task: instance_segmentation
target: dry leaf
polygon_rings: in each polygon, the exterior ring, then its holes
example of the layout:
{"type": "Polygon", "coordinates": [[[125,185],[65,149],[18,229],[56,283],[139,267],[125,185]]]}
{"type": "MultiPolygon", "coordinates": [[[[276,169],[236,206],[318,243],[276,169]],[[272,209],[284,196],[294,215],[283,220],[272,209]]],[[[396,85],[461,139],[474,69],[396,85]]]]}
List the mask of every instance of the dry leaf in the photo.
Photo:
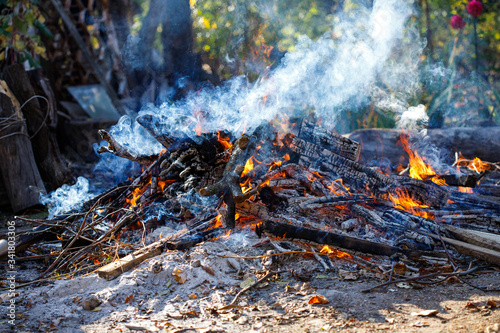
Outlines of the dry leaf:
{"type": "Polygon", "coordinates": [[[215,275],[215,273],[213,269],[209,266],[202,264],[201,265],[202,269],[206,271],[209,274],[213,276],[215,275]]]}
{"type": "Polygon", "coordinates": [[[468,302],[465,306],[466,309],[477,309],[478,307],[477,305],[471,302],[468,302]]]}
{"type": "Polygon", "coordinates": [[[396,283],[396,287],[403,289],[412,289],[412,285],[410,283],[406,282],[399,282],[401,283],[396,283]]]}
{"type": "Polygon", "coordinates": [[[240,284],[240,288],[243,289],[244,289],[254,284],[255,282],[255,280],[253,278],[249,277],[248,278],[241,282],[240,284]]]}
{"type": "Polygon", "coordinates": [[[231,304],[224,306],[217,309],[217,311],[227,310],[234,309],[242,309],[242,307],[238,305],[234,304],[231,304]]]}
{"type": "Polygon", "coordinates": [[[132,303],[133,299],[134,301],[134,296],[132,295],[130,295],[126,297],[124,303],[124,304],[131,303],[132,303]]]}
{"type": "Polygon", "coordinates": [[[314,295],[309,299],[308,304],[328,304],[329,302],[328,300],[325,296],[321,295],[314,295]]]}
{"type": "Polygon", "coordinates": [[[192,311],[184,312],[180,312],[180,314],[186,316],[190,317],[194,317],[198,316],[198,313],[194,310],[190,310],[192,311]]]}
{"type": "Polygon", "coordinates": [[[414,316],[421,316],[425,317],[429,316],[433,316],[439,313],[439,310],[422,310],[424,311],[416,312],[412,312],[411,315],[414,316]]]}
{"type": "Polygon", "coordinates": [[[491,308],[497,308],[498,306],[496,302],[492,300],[488,300],[490,301],[487,301],[487,305],[491,308]]]}
{"type": "Polygon", "coordinates": [[[176,281],[181,284],[184,284],[187,280],[187,274],[183,271],[177,268],[175,268],[172,274],[174,277],[175,281],[176,281]]]}
{"type": "Polygon", "coordinates": [[[400,275],[404,275],[404,273],[408,271],[408,270],[405,264],[395,264],[394,267],[394,271],[395,273],[400,275]]]}

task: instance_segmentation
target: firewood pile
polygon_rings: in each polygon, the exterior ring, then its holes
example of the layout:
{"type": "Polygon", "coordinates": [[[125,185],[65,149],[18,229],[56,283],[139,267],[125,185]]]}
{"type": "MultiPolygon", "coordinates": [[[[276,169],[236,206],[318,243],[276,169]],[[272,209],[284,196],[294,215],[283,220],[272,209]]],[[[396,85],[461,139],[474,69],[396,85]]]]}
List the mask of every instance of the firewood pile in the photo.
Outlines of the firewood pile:
{"type": "MultiPolygon", "coordinates": [[[[249,228],[271,240],[296,240],[300,246],[306,246],[305,253],[351,261],[374,270],[378,269],[373,263],[360,257],[423,259],[434,258],[434,262],[451,261],[454,269],[449,275],[463,276],[455,260],[464,255],[479,259],[489,264],[500,265],[500,187],[484,181],[499,170],[497,164],[457,157],[456,175],[437,175],[431,170],[424,173],[415,170],[417,162],[426,163],[408,148],[411,166],[397,174],[359,163],[360,144],[322,126],[314,117],[263,124],[250,133],[236,137],[223,131],[188,135],[182,131],[167,133],[160,130],[162,120],[153,115],[143,115],[136,120],[165,148],[159,155],[143,156],[117,141],[106,131],[99,132],[108,145],[100,148],[99,153],[110,153],[140,163],[144,168],[140,175],[101,194],[85,203],[82,208],[57,216],[52,221],[40,221],[35,231],[21,236],[16,249],[24,249],[35,242],[55,236],[62,241],[62,248],[41,277],[57,272],[77,273],[76,266],[85,272],[100,266],[97,272],[103,278],[112,279],[145,260],[166,250],[185,250],[201,242],[231,237],[231,229],[249,228]],[[178,231],[148,245],[143,244],[145,234],[165,223],[178,225],[178,231]],[[110,260],[117,252],[122,259],[110,260]],[[485,183],[477,186],[478,179],[485,183]]],[[[478,271],[479,266],[466,272],[478,271]]]]}

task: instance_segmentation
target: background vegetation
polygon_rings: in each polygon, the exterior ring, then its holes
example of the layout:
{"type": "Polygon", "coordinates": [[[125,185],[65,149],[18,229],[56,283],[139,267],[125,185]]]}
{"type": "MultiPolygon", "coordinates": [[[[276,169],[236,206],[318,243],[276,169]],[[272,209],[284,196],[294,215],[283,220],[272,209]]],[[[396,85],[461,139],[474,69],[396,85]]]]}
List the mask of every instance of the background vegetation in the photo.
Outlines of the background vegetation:
{"type": "MultiPolygon", "coordinates": [[[[479,65],[478,72],[474,70],[475,59],[472,17],[466,12],[467,0],[420,0],[415,3],[416,10],[412,19],[422,37],[427,37],[427,45],[421,59],[421,94],[415,97],[415,104],[423,103],[428,107],[432,126],[441,126],[446,123],[461,126],[494,124],[500,121],[499,97],[500,53],[500,2],[495,0],[482,0],[484,9],[477,22],[479,65]],[[440,65],[450,72],[439,81],[429,80],[424,74],[436,65],[440,65]],[[457,14],[462,16],[466,24],[463,29],[453,29],[450,25],[451,16],[457,14]]],[[[210,80],[214,85],[242,73],[255,81],[266,69],[277,65],[285,52],[294,52],[294,46],[299,36],[306,35],[313,39],[332,32],[332,28],[341,17],[356,8],[358,2],[351,0],[253,0],[190,0],[194,51],[199,55],[199,64],[203,70],[202,80],[210,80]]],[[[35,0],[0,0],[0,60],[5,63],[28,62],[31,67],[41,66],[44,57],[50,62],[55,53],[47,53],[48,43],[53,39],[54,31],[45,26],[48,11],[43,3],[35,0]]],[[[350,130],[362,127],[394,127],[393,116],[385,110],[379,110],[372,105],[362,112],[354,110],[342,114],[350,130]]],[[[85,14],[90,18],[86,21],[92,48],[97,58],[103,58],[103,31],[98,23],[105,20],[106,12],[114,1],[101,0],[85,14]]],[[[127,10],[123,11],[131,36],[139,36],[153,0],[119,0],[127,10]]],[[[162,42],[162,26],[158,24],[152,46],[160,56],[166,50],[162,42]]],[[[59,19],[56,24],[64,25],[59,19]]]]}

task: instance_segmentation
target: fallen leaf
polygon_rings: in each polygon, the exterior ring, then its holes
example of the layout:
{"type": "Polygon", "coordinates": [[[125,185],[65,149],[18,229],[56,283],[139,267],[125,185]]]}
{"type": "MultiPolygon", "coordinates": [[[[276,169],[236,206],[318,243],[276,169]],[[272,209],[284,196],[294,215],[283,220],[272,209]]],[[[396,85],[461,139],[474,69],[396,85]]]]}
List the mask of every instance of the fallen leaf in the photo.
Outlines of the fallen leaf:
{"type": "Polygon", "coordinates": [[[124,304],[131,303],[132,303],[133,299],[134,301],[134,296],[132,295],[130,295],[126,297],[124,303],[124,304]]]}
{"type": "Polygon", "coordinates": [[[309,299],[308,304],[328,304],[329,302],[328,300],[325,296],[321,295],[314,295],[309,299]]]}
{"type": "Polygon", "coordinates": [[[490,301],[487,301],[487,305],[491,308],[497,308],[498,306],[496,302],[492,300],[488,300],[490,301]]]}
{"type": "Polygon", "coordinates": [[[197,317],[198,315],[198,314],[195,310],[191,310],[191,311],[184,312],[180,312],[180,314],[185,316],[192,317],[197,317]]]}
{"type": "Polygon", "coordinates": [[[197,297],[197,295],[193,294],[191,294],[187,296],[191,299],[196,299],[197,297]]]}
{"type": "Polygon", "coordinates": [[[395,273],[400,275],[404,275],[404,273],[408,271],[408,270],[405,264],[395,264],[394,267],[394,271],[395,273]]]}
{"type": "Polygon", "coordinates": [[[412,312],[411,315],[414,316],[421,316],[425,317],[429,316],[433,316],[439,313],[441,311],[437,310],[422,310],[424,311],[416,312],[412,312]]]}
{"type": "Polygon", "coordinates": [[[254,284],[255,282],[255,281],[252,277],[248,277],[248,278],[241,282],[240,284],[240,288],[243,289],[244,289],[254,284]]]}
{"type": "Polygon", "coordinates": [[[477,309],[478,307],[477,305],[471,302],[467,302],[467,304],[465,306],[466,309],[477,309]]]}
{"type": "Polygon", "coordinates": [[[201,265],[202,269],[206,271],[209,274],[213,276],[215,276],[215,273],[213,269],[209,266],[202,264],[201,265]]]}
{"type": "Polygon", "coordinates": [[[314,278],[319,279],[326,279],[329,277],[326,275],[321,275],[319,274],[314,278]]]}
{"type": "Polygon", "coordinates": [[[101,311],[101,307],[98,306],[96,307],[90,311],[95,312],[101,311]]]}
{"type": "Polygon", "coordinates": [[[410,283],[406,282],[399,282],[401,283],[396,283],[396,287],[403,289],[412,289],[412,285],[410,283]]]}

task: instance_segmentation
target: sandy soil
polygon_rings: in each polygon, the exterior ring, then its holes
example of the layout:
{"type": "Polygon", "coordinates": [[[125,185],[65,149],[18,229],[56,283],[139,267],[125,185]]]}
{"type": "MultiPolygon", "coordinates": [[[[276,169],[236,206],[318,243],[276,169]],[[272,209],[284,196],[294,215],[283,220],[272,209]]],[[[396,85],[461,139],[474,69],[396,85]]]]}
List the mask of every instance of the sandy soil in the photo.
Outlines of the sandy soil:
{"type": "MultiPolygon", "coordinates": [[[[407,332],[500,332],[500,292],[484,292],[451,279],[447,283],[423,287],[407,284],[386,286],[369,293],[360,292],[383,282],[377,276],[351,263],[341,260],[333,260],[333,269],[327,272],[314,257],[291,255],[260,259],[233,259],[220,256],[235,256],[261,255],[274,248],[270,244],[252,247],[262,241],[248,231],[240,231],[225,239],[201,244],[186,252],[171,251],[151,259],[111,281],[106,281],[93,274],[68,280],[57,280],[46,285],[19,289],[15,297],[17,317],[15,328],[8,324],[7,307],[10,302],[7,292],[2,292],[0,332],[131,332],[135,331],[162,332],[366,332],[384,331],[407,332]],[[275,276],[239,297],[234,306],[226,307],[244,285],[256,280],[267,270],[293,270],[294,276],[288,272],[275,276]],[[308,304],[313,295],[323,295],[328,301],[327,305],[308,304]],[[84,310],[91,298],[97,298],[101,304],[93,310],[84,310]],[[424,310],[437,310],[433,314],[425,316],[424,310]]],[[[493,270],[484,274],[468,276],[467,280],[481,286],[500,287],[500,271],[493,270]]],[[[20,277],[34,274],[37,265],[26,263],[19,273],[20,277]]]]}

